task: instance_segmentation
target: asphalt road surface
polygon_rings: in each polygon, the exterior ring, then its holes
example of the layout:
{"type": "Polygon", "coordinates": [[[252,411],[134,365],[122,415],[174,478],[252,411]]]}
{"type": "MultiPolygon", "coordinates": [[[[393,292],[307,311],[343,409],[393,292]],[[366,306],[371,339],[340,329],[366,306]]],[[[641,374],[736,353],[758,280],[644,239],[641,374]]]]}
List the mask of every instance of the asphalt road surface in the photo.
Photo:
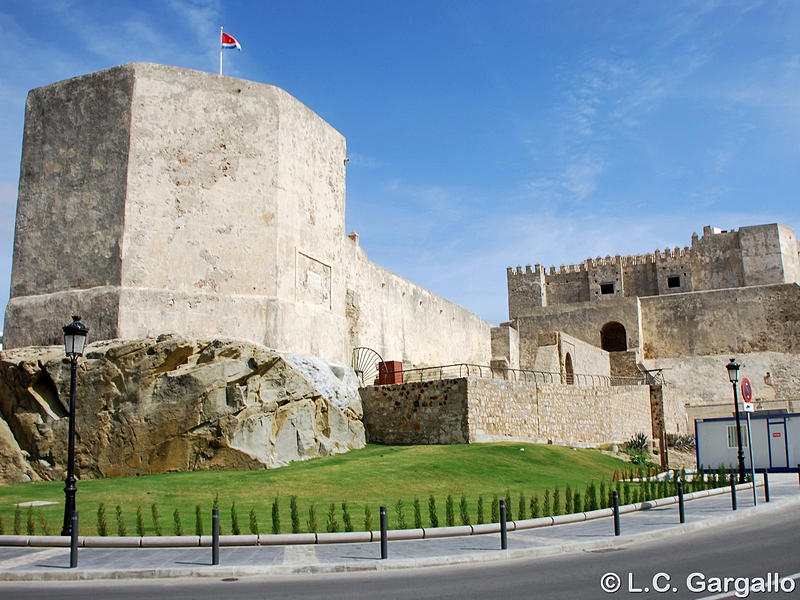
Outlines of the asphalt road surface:
{"type": "Polygon", "coordinates": [[[38,599],[100,599],[141,600],[146,598],[231,600],[242,599],[313,599],[336,600],[366,599],[417,600],[517,599],[650,598],[690,599],[740,597],[800,598],[800,513],[795,505],[721,526],[659,540],[631,543],[612,549],[581,552],[543,558],[483,563],[479,565],[381,572],[281,577],[250,577],[238,579],[178,579],[155,581],[106,581],[35,583],[0,583],[0,598],[17,600],[38,599]],[[780,590],[761,594],[751,591],[760,587],[774,590],[776,581],[780,590]],[[611,593],[604,591],[602,584],[614,589],[618,582],[619,590],[611,593]]]}

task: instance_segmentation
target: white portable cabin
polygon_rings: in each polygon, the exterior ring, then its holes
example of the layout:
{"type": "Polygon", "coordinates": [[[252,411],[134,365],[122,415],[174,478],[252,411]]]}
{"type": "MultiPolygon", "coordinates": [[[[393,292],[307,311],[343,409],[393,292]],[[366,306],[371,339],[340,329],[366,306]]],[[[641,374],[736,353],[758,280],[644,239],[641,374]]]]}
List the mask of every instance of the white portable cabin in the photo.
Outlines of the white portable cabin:
{"type": "MultiPolygon", "coordinates": [[[[750,416],[754,469],[775,472],[797,471],[800,466],[800,412],[789,414],[756,414],[750,416]]],[[[716,469],[719,465],[736,468],[738,464],[737,452],[736,421],[734,417],[697,419],[695,423],[696,450],[698,467],[702,465],[706,469],[716,469]]],[[[750,469],[750,454],[748,446],[747,421],[745,414],[741,414],[740,419],[745,465],[750,469]]]]}

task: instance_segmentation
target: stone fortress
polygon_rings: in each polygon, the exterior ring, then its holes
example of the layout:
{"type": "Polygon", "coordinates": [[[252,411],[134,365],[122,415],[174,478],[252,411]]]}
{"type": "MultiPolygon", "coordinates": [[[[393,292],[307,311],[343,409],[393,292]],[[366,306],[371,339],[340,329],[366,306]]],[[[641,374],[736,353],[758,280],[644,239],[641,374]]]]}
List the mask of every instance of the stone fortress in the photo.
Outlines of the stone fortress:
{"type": "Polygon", "coordinates": [[[689,430],[691,416],[730,413],[730,388],[723,368],[730,354],[743,360],[762,409],[795,409],[800,372],[800,262],[795,232],[781,224],[741,228],[737,233],[708,229],[686,249],[633,257],[609,257],[547,272],[540,266],[508,270],[509,321],[496,326],[369,261],[355,233],[344,234],[346,139],[295,98],[273,86],[161,65],[136,62],[31,90],[27,99],[10,298],[5,317],[5,349],[0,359],[0,450],[29,478],[57,474],[67,385],[58,349],[36,348],[61,343],[61,327],[73,313],[83,316],[93,342],[83,362],[82,393],[92,397],[90,423],[101,423],[83,435],[96,452],[84,456],[84,472],[100,476],[181,469],[269,466],[357,447],[367,440],[391,443],[455,443],[496,440],[526,440],[587,445],[620,442],[643,430],[654,437],[689,430]],[[381,383],[358,388],[350,366],[354,350],[365,346],[397,366],[381,383]],[[168,405],[169,413],[146,417],[168,405]]]}

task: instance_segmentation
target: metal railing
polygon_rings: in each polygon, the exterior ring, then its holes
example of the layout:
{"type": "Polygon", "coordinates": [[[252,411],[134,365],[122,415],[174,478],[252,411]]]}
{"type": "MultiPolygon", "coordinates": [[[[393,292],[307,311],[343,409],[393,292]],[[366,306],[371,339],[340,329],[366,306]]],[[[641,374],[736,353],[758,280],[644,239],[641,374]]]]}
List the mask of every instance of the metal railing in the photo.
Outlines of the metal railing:
{"type": "Polygon", "coordinates": [[[524,369],[515,369],[463,363],[410,369],[395,373],[399,376],[394,378],[395,372],[389,372],[388,381],[399,380],[401,374],[403,383],[471,377],[480,378],[521,382],[553,384],[567,384],[588,387],[604,387],[624,385],[644,385],[648,383],[645,376],[635,377],[629,377],[559,372],[552,372],[524,369]]]}

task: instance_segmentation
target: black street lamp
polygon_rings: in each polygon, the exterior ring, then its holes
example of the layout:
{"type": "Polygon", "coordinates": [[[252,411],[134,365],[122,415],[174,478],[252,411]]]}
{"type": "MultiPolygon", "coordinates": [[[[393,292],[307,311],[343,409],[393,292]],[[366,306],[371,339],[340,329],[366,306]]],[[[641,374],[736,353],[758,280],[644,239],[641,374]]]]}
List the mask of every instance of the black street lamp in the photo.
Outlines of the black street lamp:
{"type": "Polygon", "coordinates": [[[88,331],[87,327],[81,323],[79,316],[72,316],[73,322],[63,327],[66,356],[70,359],[71,374],[70,383],[70,395],[68,441],[68,457],[67,476],[65,482],[65,493],[66,497],[65,506],[64,521],[61,536],[71,536],[72,530],[72,523],[71,518],[75,508],[76,480],[74,474],[75,450],[75,408],[76,386],[77,360],[83,353],[88,331]]]}
{"type": "Polygon", "coordinates": [[[744,455],[743,451],[740,421],[740,415],[737,388],[738,378],[738,373],[741,365],[736,362],[732,357],[726,367],[733,390],[734,397],[738,454],[739,483],[745,483],[745,472],[744,455]]]}

